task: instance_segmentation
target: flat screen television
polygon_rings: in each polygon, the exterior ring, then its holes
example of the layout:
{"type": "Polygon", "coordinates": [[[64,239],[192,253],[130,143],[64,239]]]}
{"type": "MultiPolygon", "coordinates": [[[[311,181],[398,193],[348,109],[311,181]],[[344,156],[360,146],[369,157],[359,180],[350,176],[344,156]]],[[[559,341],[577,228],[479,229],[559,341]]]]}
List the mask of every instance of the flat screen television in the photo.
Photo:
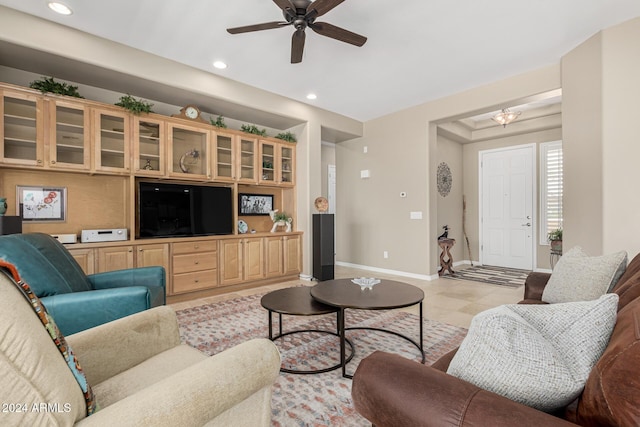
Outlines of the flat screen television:
{"type": "Polygon", "coordinates": [[[222,187],[199,185],[163,183],[138,182],[137,237],[162,237],[185,236],[220,235],[233,233],[233,212],[232,189],[227,187],[222,187]]]}

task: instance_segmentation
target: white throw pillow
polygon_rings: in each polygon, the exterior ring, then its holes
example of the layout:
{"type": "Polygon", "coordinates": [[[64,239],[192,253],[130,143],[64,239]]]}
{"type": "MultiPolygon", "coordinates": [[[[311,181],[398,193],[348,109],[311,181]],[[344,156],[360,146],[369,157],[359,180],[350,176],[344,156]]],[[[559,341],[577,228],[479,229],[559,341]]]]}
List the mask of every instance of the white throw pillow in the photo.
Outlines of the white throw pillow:
{"type": "Polygon", "coordinates": [[[590,257],[579,247],[574,247],[561,257],[554,269],[542,295],[542,301],[550,303],[556,303],[593,300],[598,298],[611,290],[625,271],[627,264],[627,253],[623,251],[607,255],[590,257]]]}
{"type": "Polygon", "coordinates": [[[551,411],[568,405],[581,393],[591,370],[606,348],[615,325],[618,300],[618,294],[607,294],[596,300],[548,305],[504,305],[478,314],[473,319],[468,333],[450,364],[447,373],[513,400],[543,411],[551,411]]]}

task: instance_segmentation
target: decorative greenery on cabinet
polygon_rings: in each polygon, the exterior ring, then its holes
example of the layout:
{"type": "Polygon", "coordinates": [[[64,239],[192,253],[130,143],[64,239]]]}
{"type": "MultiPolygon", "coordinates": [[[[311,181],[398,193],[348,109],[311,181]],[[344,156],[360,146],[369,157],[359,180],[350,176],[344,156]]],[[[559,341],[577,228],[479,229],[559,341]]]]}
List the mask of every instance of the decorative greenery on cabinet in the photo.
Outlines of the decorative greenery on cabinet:
{"type": "Polygon", "coordinates": [[[152,109],[153,104],[140,99],[139,100],[129,94],[121,96],[119,102],[114,105],[122,107],[136,115],[140,115],[142,113],[152,113],[152,109]]]}
{"type": "Polygon", "coordinates": [[[259,129],[257,126],[253,125],[248,125],[242,124],[240,130],[246,133],[255,134],[261,136],[268,136],[266,132],[266,129],[259,129]]]}
{"type": "Polygon", "coordinates": [[[218,128],[227,128],[227,126],[222,115],[218,115],[220,116],[217,116],[216,120],[210,119],[210,123],[214,126],[218,128]]]}
{"type": "Polygon", "coordinates": [[[69,85],[69,84],[61,82],[56,82],[53,77],[48,77],[50,78],[43,77],[42,80],[38,80],[32,81],[28,86],[33,89],[39,90],[43,93],[52,93],[80,98],[84,98],[79,94],[78,90],[78,86],[69,85]]]}
{"type": "Polygon", "coordinates": [[[288,131],[286,132],[277,134],[275,137],[275,138],[283,140],[289,142],[297,142],[296,136],[290,132],[288,131]]]}

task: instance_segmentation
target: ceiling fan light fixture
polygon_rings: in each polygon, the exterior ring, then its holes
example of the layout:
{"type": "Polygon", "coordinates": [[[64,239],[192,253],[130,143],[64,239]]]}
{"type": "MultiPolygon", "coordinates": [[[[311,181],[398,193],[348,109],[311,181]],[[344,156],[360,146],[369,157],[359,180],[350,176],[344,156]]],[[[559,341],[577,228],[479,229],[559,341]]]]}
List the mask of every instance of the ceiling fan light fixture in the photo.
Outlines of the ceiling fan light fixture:
{"type": "Polygon", "coordinates": [[[71,15],[73,12],[70,7],[62,3],[58,2],[48,2],[48,7],[55,12],[62,15],[71,15]]]}
{"type": "Polygon", "coordinates": [[[515,112],[511,112],[507,107],[499,113],[492,117],[492,121],[493,120],[504,127],[509,124],[515,120],[521,115],[520,111],[515,112]]]}
{"type": "Polygon", "coordinates": [[[226,69],[228,66],[225,62],[218,60],[213,62],[213,66],[217,69],[226,69]]]}
{"type": "Polygon", "coordinates": [[[311,93],[307,94],[306,98],[309,100],[315,100],[317,99],[317,95],[314,93],[311,93]]]}

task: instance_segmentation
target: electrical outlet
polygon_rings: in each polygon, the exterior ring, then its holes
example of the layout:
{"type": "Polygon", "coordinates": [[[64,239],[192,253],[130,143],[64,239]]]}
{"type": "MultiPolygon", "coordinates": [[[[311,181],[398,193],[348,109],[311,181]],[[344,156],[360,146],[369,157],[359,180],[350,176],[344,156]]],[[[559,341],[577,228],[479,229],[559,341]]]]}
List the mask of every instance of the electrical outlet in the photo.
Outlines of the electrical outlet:
{"type": "Polygon", "coordinates": [[[383,258],[388,259],[389,257],[388,251],[384,251],[383,254],[383,258]]]}

